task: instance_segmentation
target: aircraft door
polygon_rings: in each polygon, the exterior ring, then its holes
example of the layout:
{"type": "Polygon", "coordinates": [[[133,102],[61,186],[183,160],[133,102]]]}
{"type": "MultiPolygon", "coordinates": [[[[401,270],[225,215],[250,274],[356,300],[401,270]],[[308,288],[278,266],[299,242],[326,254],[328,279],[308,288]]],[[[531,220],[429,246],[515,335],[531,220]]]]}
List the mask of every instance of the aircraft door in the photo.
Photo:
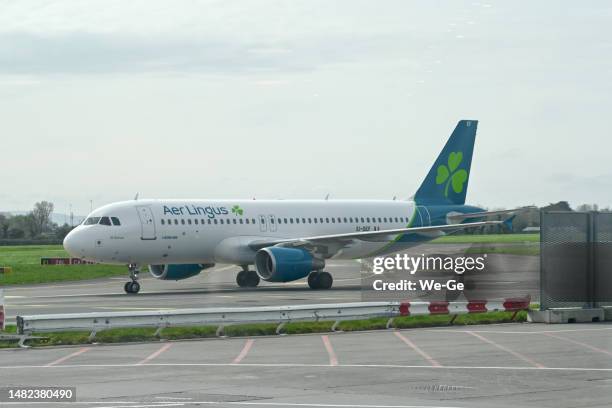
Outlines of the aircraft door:
{"type": "Polygon", "coordinates": [[[262,232],[266,232],[267,230],[267,223],[266,216],[264,215],[259,215],[260,231],[262,232]]]}
{"type": "Polygon", "coordinates": [[[140,220],[141,226],[141,240],[156,240],[156,234],[155,223],[152,211],[149,206],[136,206],[136,210],[138,214],[140,220]]]}
{"type": "Polygon", "coordinates": [[[269,224],[269,228],[271,232],[276,232],[277,228],[276,224],[276,220],[274,215],[269,215],[268,218],[269,224]]]}

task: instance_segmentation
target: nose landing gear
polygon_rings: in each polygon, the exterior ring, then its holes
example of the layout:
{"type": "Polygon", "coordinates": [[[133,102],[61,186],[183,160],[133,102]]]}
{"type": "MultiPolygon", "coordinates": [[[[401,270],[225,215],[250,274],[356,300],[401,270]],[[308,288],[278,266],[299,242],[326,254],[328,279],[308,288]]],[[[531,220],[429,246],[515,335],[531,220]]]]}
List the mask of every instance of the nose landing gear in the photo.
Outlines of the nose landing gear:
{"type": "Polygon", "coordinates": [[[129,273],[129,277],[131,280],[125,283],[124,288],[125,292],[129,294],[135,294],[139,292],[140,288],[140,284],[138,283],[139,275],[140,270],[138,266],[134,264],[130,264],[128,267],[129,273]]]}

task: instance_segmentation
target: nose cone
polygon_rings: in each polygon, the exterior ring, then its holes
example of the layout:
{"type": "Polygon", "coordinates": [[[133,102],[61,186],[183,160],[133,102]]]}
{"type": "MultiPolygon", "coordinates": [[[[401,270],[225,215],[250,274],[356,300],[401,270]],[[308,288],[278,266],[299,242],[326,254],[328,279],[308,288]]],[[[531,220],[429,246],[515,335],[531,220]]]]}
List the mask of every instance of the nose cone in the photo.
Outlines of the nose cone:
{"type": "Polygon", "coordinates": [[[75,230],[74,230],[70,232],[66,236],[63,241],[63,246],[66,251],[72,256],[75,257],[79,257],[80,255],[78,251],[77,239],[75,230]]]}

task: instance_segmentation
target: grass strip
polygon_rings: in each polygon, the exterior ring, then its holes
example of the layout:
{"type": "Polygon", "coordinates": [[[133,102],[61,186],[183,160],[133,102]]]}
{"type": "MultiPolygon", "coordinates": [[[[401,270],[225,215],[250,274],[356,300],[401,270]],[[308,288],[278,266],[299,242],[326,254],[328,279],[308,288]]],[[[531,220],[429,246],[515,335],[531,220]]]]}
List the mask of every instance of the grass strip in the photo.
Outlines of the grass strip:
{"type": "MultiPolygon", "coordinates": [[[[217,326],[194,326],[192,327],[173,327],[163,329],[157,338],[155,328],[131,328],[111,329],[98,332],[93,340],[89,340],[89,332],[77,331],[44,333],[32,334],[45,338],[29,340],[27,344],[33,347],[88,344],[93,343],[123,343],[157,341],[161,339],[172,340],[208,338],[216,337],[217,326]]],[[[463,314],[457,316],[452,324],[457,325],[489,324],[494,323],[524,322],[527,318],[527,311],[520,311],[512,321],[513,312],[491,312],[475,314],[463,314]]],[[[449,326],[452,315],[428,315],[426,316],[407,316],[394,318],[392,328],[415,328],[449,326]]],[[[224,335],[228,337],[245,337],[275,335],[278,324],[263,323],[257,324],[232,325],[224,327],[224,335]]],[[[299,322],[287,323],[281,333],[290,334],[329,333],[335,321],[319,321],[317,322],[299,322]]],[[[341,321],[335,330],[348,331],[385,330],[388,318],[370,318],[372,319],[341,321]]],[[[0,348],[17,347],[17,343],[13,341],[0,341],[0,348]]],[[[15,326],[8,326],[6,331],[1,333],[15,333],[15,326]]]]}

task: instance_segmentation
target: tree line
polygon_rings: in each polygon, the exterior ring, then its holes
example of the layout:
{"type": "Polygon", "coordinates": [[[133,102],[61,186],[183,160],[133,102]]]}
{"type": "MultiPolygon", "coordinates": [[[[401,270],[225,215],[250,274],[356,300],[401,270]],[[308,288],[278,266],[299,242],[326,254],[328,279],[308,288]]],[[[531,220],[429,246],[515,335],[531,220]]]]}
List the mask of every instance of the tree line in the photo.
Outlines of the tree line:
{"type": "Polygon", "coordinates": [[[34,204],[33,209],[26,214],[22,215],[0,214],[0,239],[6,240],[27,241],[36,241],[40,240],[45,241],[62,241],[72,228],[69,224],[58,225],[52,222],[51,218],[54,208],[54,203],[46,201],[41,201],[34,204]]]}
{"type": "MultiPolygon", "coordinates": [[[[61,242],[73,227],[65,223],[61,225],[52,222],[51,218],[54,208],[54,203],[46,201],[36,202],[31,211],[24,215],[0,214],[0,243],[27,243],[39,241],[54,242],[61,242]]],[[[539,211],[574,211],[566,200],[560,202],[518,213],[512,223],[512,232],[501,226],[496,226],[470,229],[467,233],[497,233],[520,232],[527,227],[539,227],[539,211]]],[[[576,207],[575,211],[597,211],[608,212],[612,211],[611,207],[600,208],[595,204],[582,204],[576,207]]],[[[506,216],[499,216],[500,220],[506,216]]]]}

